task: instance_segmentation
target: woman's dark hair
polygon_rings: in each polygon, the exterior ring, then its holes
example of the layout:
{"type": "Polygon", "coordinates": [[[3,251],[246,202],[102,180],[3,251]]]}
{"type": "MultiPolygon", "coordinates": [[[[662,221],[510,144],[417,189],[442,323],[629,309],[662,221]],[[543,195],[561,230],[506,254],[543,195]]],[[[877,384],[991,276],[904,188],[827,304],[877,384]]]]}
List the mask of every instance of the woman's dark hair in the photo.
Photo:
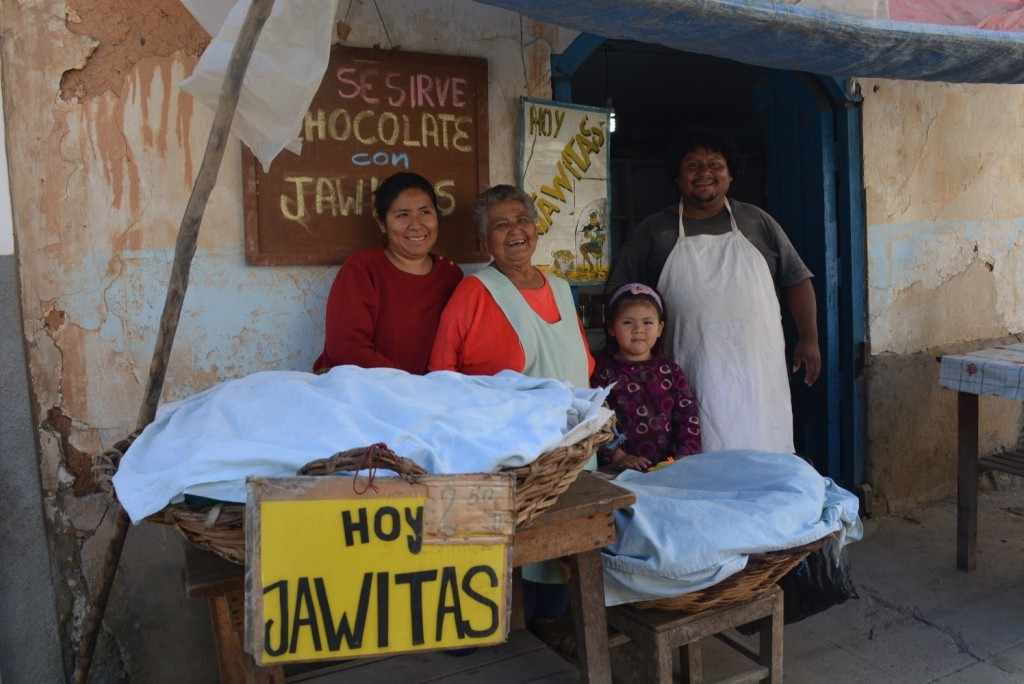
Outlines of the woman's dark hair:
{"type": "MultiPolygon", "coordinates": [[[[620,312],[627,306],[633,304],[646,304],[653,307],[656,311],[660,322],[665,323],[665,313],[661,306],[655,298],[648,294],[641,293],[635,294],[627,292],[614,299],[605,314],[605,320],[609,333],[606,337],[606,352],[613,355],[619,351],[617,340],[610,332],[620,312]]],[[[661,354],[662,337],[659,338],[652,348],[652,353],[661,354]]]]}
{"type": "Polygon", "coordinates": [[[388,211],[395,200],[403,191],[410,189],[419,189],[426,193],[430,198],[435,209],[438,210],[438,203],[436,193],[432,184],[426,179],[418,174],[411,172],[400,172],[392,175],[383,181],[376,191],[374,197],[374,208],[378,219],[384,223],[388,211]]]}

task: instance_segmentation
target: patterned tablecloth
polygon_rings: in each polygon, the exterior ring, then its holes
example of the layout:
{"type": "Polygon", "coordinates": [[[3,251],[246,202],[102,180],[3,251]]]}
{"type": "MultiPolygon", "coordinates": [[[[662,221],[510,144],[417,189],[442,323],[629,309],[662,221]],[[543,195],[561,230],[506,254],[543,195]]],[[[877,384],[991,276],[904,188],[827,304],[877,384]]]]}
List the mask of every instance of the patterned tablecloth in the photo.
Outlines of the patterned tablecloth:
{"type": "Polygon", "coordinates": [[[940,383],[943,387],[962,392],[979,395],[991,395],[1018,400],[1024,400],[1024,344],[1015,344],[981,350],[964,354],[942,356],[940,366],[940,383]]]}

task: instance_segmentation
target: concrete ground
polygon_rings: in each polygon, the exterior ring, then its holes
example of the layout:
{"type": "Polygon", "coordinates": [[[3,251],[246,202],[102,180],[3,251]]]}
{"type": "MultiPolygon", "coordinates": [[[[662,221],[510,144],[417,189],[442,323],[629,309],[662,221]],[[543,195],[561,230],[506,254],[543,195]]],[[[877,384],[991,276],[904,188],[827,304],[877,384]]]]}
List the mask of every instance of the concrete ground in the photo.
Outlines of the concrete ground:
{"type": "MultiPolygon", "coordinates": [[[[860,598],[785,628],[784,665],[786,684],[923,684],[927,683],[1024,684],[1024,488],[1012,491],[983,494],[979,503],[978,569],[969,575],[955,569],[955,501],[946,501],[903,516],[867,520],[865,539],[849,547],[852,569],[860,598]]],[[[508,645],[483,650],[464,660],[434,654],[417,662],[403,657],[389,664],[311,674],[301,680],[313,683],[402,681],[406,684],[444,681],[562,683],[575,680],[575,674],[555,665],[558,657],[521,632],[508,645]],[[388,667],[400,667],[402,674],[392,673],[388,667]]],[[[710,638],[704,644],[705,681],[718,681],[743,670],[747,662],[718,641],[710,638]]],[[[629,682],[629,661],[615,649],[612,654],[613,668],[629,682]]],[[[737,637],[755,650],[757,637],[737,637]]]]}
{"type": "MultiPolygon", "coordinates": [[[[1024,683],[1024,489],[982,494],[979,505],[978,570],[967,575],[955,568],[955,501],[946,501],[900,517],[886,517],[868,521],[866,539],[849,547],[853,575],[861,598],[786,627],[784,641],[785,681],[789,684],[828,682],[832,684],[897,682],[910,684],[941,683],[1003,684],[1024,683]]],[[[711,680],[742,668],[743,660],[713,638],[705,646],[705,673],[711,680]]]]}

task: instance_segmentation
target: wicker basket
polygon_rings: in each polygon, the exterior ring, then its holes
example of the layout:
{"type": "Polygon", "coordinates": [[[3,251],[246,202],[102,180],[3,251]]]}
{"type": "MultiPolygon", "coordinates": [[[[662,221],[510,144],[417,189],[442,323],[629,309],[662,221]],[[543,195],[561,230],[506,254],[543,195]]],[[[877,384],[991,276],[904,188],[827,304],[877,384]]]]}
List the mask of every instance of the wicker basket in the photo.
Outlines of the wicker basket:
{"type": "MultiPolygon", "coordinates": [[[[573,444],[547,451],[529,465],[503,470],[516,477],[516,526],[523,525],[553,505],[578,476],[586,462],[599,446],[613,440],[614,415],[595,433],[573,444]]],[[[200,509],[183,505],[170,505],[148,517],[147,521],[174,526],[192,543],[235,563],[245,564],[244,524],[245,510],[243,504],[224,503],[200,509]]],[[[329,475],[339,472],[384,468],[413,483],[426,472],[412,461],[396,455],[382,443],[368,447],[340,452],[328,458],[310,462],[299,471],[299,475],[329,475]]],[[[108,491],[112,490],[110,483],[120,459],[137,437],[137,433],[119,442],[99,458],[94,469],[97,479],[108,491]]]]}
{"type": "Polygon", "coordinates": [[[599,431],[573,444],[548,451],[530,464],[516,468],[511,468],[501,471],[513,474],[516,478],[516,525],[520,526],[531,520],[553,505],[576,479],[586,463],[599,447],[612,441],[615,418],[613,414],[599,431]]]}
{"type": "Polygon", "coordinates": [[[676,611],[694,614],[708,610],[725,608],[747,602],[770,589],[809,554],[819,549],[830,539],[834,537],[835,532],[809,544],[779,551],[750,555],[747,566],[743,570],[708,588],[674,597],[635,603],[635,608],[669,611],[676,611]]]}

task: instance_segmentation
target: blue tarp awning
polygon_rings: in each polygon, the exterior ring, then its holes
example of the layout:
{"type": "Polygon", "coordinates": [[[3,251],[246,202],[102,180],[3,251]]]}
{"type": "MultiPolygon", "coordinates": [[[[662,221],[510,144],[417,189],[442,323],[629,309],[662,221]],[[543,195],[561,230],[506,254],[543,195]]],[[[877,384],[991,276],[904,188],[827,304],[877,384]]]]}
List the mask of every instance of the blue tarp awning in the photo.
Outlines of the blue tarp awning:
{"type": "Polygon", "coordinates": [[[805,8],[768,0],[480,0],[485,4],[506,8],[541,21],[613,39],[627,39],[774,68],[812,72],[839,77],[868,77],[974,83],[1024,83],[1024,33],[956,26],[861,18],[850,15],[805,8]]]}

